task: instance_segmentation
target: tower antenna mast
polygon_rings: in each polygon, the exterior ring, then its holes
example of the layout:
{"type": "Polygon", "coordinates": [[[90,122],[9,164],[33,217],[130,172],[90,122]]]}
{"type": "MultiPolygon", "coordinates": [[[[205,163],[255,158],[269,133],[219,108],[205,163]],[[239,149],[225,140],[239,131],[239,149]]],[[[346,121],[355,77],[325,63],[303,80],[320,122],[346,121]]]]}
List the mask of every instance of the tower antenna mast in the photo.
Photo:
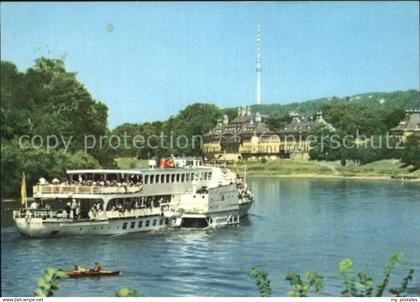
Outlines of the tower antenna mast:
{"type": "Polygon", "coordinates": [[[256,39],[256,52],[257,50],[256,59],[256,72],[257,76],[256,89],[256,103],[257,105],[261,104],[261,74],[262,70],[261,61],[261,55],[260,51],[261,45],[261,41],[260,26],[261,25],[257,24],[256,39]]]}

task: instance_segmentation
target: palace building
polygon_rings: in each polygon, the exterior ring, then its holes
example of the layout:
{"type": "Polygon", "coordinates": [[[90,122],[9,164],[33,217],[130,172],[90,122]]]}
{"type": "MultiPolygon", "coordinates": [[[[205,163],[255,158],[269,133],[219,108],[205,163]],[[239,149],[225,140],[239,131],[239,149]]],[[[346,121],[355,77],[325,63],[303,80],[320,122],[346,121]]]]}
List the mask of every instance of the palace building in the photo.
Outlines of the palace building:
{"type": "Polygon", "coordinates": [[[204,136],[204,142],[203,149],[204,157],[208,160],[214,160],[235,161],[252,157],[280,156],[280,140],[277,134],[269,129],[263,120],[261,114],[257,112],[255,115],[251,114],[250,107],[243,108],[239,107],[237,117],[229,122],[228,116],[224,115],[223,119],[217,121],[217,126],[204,136]]]}
{"type": "Polygon", "coordinates": [[[224,115],[223,119],[218,120],[216,127],[204,136],[203,154],[206,160],[231,161],[254,158],[263,158],[290,157],[291,154],[296,153],[306,154],[309,150],[309,142],[307,139],[311,130],[316,127],[319,123],[323,123],[334,131],[335,129],[323,119],[321,112],[317,113],[316,118],[312,119],[305,118],[294,113],[291,113],[292,121],[281,130],[277,132],[270,130],[263,120],[263,116],[259,113],[252,114],[250,107],[243,108],[239,107],[237,117],[230,122],[228,116],[224,115]]]}
{"type": "Polygon", "coordinates": [[[403,120],[395,127],[390,130],[390,135],[402,137],[404,141],[405,140],[410,136],[414,136],[416,138],[420,139],[420,110],[407,110],[406,113],[404,120],[403,120]]]}
{"type": "Polygon", "coordinates": [[[308,118],[301,116],[296,113],[292,112],[288,114],[292,117],[292,121],[288,124],[278,133],[281,139],[281,149],[283,153],[289,155],[296,152],[303,153],[309,153],[309,143],[308,136],[311,130],[315,128],[317,125],[322,124],[326,125],[331,131],[335,131],[335,128],[324,120],[322,112],[316,113],[316,118],[308,118]]]}

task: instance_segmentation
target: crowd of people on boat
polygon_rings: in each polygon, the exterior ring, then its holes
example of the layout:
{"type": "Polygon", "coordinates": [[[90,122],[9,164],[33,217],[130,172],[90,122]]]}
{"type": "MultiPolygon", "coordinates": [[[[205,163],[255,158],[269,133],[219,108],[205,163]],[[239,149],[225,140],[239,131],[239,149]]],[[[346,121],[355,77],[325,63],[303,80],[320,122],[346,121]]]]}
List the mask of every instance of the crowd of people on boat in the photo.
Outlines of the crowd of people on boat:
{"type": "MultiPolygon", "coordinates": [[[[141,186],[143,183],[132,175],[129,179],[120,181],[114,180],[84,180],[80,175],[78,180],[74,180],[68,181],[68,180],[61,182],[56,178],[55,178],[50,182],[54,185],[69,186],[87,186],[118,187],[122,187],[141,186]]],[[[51,184],[44,178],[40,178],[37,185],[49,185],[51,184]]]]}
{"type": "Polygon", "coordinates": [[[96,204],[95,202],[89,210],[88,213],[88,218],[92,220],[92,219],[99,218],[103,216],[103,208],[101,203],[97,202],[96,204]]]}
{"type": "Polygon", "coordinates": [[[237,189],[238,187],[238,197],[241,199],[253,199],[253,196],[251,192],[247,187],[246,185],[238,184],[237,189]]]}
{"type": "Polygon", "coordinates": [[[111,204],[110,211],[117,211],[123,213],[127,211],[130,212],[128,211],[139,209],[145,209],[149,208],[158,207],[162,204],[171,202],[170,201],[170,196],[149,196],[145,197],[141,197],[143,198],[140,200],[131,201],[127,202],[119,201],[113,204],[111,204]]]}
{"type": "Polygon", "coordinates": [[[75,199],[72,199],[72,202],[67,202],[66,206],[63,212],[62,213],[64,218],[68,217],[72,219],[79,219],[81,211],[80,210],[80,201],[76,201],[75,199]]]}
{"type": "MultiPolygon", "coordinates": [[[[108,207],[107,211],[114,212],[118,212],[122,215],[129,216],[131,211],[136,210],[157,208],[166,203],[170,203],[170,196],[148,196],[132,200],[118,200],[112,201],[108,207]]],[[[75,220],[84,218],[88,218],[92,220],[100,218],[104,216],[105,211],[101,202],[96,202],[94,203],[86,209],[82,213],[80,200],[72,199],[72,201],[66,202],[64,208],[57,210],[59,217],[64,218],[69,218],[75,220]]],[[[34,200],[28,208],[32,210],[51,210],[51,206],[45,202],[41,204],[40,200],[34,200]]]]}

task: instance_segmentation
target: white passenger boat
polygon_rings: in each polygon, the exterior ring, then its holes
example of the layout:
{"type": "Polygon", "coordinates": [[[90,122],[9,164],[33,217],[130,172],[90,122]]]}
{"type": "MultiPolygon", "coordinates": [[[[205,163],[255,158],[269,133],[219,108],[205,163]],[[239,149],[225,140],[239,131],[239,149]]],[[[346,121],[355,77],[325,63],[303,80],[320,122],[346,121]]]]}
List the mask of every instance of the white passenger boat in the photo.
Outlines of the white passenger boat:
{"type": "Polygon", "coordinates": [[[146,232],[167,228],[191,227],[204,228],[238,224],[241,217],[246,215],[254,200],[246,185],[232,171],[218,167],[204,166],[200,159],[170,160],[161,162],[160,168],[152,165],[149,169],[111,170],[67,170],[68,181],[61,183],[56,180],[51,185],[43,180],[33,187],[34,203],[12,213],[18,230],[24,235],[33,238],[82,235],[100,235],[121,234],[135,232],[146,232]]]}

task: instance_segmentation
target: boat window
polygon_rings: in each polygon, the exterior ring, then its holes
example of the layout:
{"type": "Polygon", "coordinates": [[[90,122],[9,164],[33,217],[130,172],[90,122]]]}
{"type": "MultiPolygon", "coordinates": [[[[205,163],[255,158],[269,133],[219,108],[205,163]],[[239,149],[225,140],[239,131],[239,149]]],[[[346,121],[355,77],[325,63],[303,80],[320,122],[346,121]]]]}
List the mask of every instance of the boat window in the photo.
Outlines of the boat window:
{"type": "Polygon", "coordinates": [[[155,218],[153,221],[153,226],[156,226],[157,222],[157,220],[155,218]]]}
{"type": "Polygon", "coordinates": [[[186,180],[188,183],[189,179],[190,174],[188,172],[186,175],[186,180]]]}
{"type": "Polygon", "coordinates": [[[208,179],[211,180],[212,176],[212,172],[209,172],[208,175],[208,179]]]}
{"type": "Polygon", "coordinates": [[[172,174],[171,177],[171,181],[172,183],[175,182],[175,174],[172,174]]]}
{"type": "Polygon", "coordinates": [[[180,174],[176,174],[176,182],[179,182],[180,180],[180,174]]]}
{"type": "Polygon", "coordinates": [[[144,221],[139,221],[138,224],[138,228],[142,228],[143,222],[144,221]]]}
{"type": "Polygon", "coordinates": [[[156,183],[159,183],[160,178],[159,175],[156,175],[156,183]]]}
{"type": "Polygon", "coordinates": [[[144,226],[149,227],[150,223],[150,221],[148,220],[146,220],[146,225],[144,226]]]}
{"type": "Polygon", "coordinates": [[[143,183],[148,184],[149,182],[149,175],[145,175],[145,182],[143,183]]]}
{"type": "Polygon", "coordinates": [[[159,224],[162,225],[163,225],[163,218],[161,218],[159,224]]]}
{"type": "Polygon", "coordinates": [[[163,174],[161,174],[161,183],[164,183],[165,181],[165,175],[163,174]]]}
{"type": "Polygon", "coordinates": [[[131,229],[135,228],[135,222],[133,222],[135,221],[131,222],[130,228],[133,228],[131,229]]]}
{"type": "Polygon", "coordinates": [[[170,183],[170,176],[168,173],[166,176],[166,183],[170,183]]]}
{"type": "Polygon", "coordinates": [[[150,175],[150,184],[153,184],[154,182],[154,175],[150,175]]]}
{"type": "Polygon", "coordinates": [[[169,223],[169,219],[167,218],[165,218],[165,224],[168,225],[169,223]]]}
{"type": "Polygon", "coordinates": [[[183,174],[185,173],[181,174],[181,182],[185,182],[185,174],[183,174]]]}
{"type": "Polygon", "coordinates": [[[126,229],[127,229],[127,227],[128,223],[126,222],[124,224],[123,222],[123,227],[121,228],[126,229]]]}

